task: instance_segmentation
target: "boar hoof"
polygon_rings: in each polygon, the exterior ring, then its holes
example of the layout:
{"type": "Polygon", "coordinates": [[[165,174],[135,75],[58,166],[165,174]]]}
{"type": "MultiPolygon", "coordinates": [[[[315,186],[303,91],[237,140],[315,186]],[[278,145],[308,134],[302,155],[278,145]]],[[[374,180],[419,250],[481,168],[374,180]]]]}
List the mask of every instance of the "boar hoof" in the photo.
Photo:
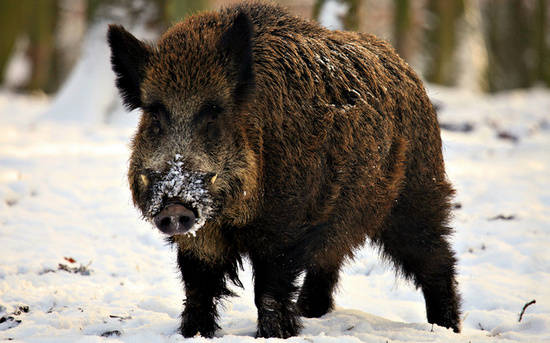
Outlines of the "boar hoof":
{"type": "Polygon", "coordinates": [[[435,305],[430,301],[426,301],[427,309],[427,315],[429,323],[438,325],[447,328],[451,328],[456,333],[460,333],[460,313],[458,309],[459,306],[457,302],[453,300],[449,300],[447,304],[440,304],[435,305]]]}
{"type": "Polygon", "coordinates": [[[185,310],[182,314],[182,321],[180,329],[181,334],[185,337],[193,337],[198,334],[203,337],[209,338],[213,338],[215,331],[220,327],[215,323],[214,315],[206,314],[202,314],[199,312],[189,313],[192,311],[187,311],[185,310]]]}
{"type": "Polygon", "coordinates": [[[265,309],[258,312],[258,326],[256,336],[258,338],[268,338],[272,337],[279,338],[288,338],[297,335],[301,328],[300,320],[296,312],[292,307],[288,309],[279,310],[265,309]]]}
{"type": "Polygon", "coordinates": [[[326,297],[323,299],[316,299],[316,301],[313,300],[301,295],[298,300],[297,305],[298,311],[301,316],[308,318],[319,318],[327,313],[332,310],[333,306],[333,302],[330,297],[326,297]]]}
{"type": "Polygon", "coordinates": [[[446,328],[451,329],[456,333],[460,333],[460,321],[457,317],[450,313],[438,319],[429,322],[446,328]]]}

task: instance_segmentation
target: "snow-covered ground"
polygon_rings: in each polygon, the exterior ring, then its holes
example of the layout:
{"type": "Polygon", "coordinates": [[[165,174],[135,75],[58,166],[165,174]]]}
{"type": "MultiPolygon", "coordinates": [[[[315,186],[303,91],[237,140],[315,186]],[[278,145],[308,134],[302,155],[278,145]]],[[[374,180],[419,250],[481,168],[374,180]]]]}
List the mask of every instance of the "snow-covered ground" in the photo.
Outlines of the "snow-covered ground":
{"type": "MultiPolygon", "coordinates": [[[[0,92],[0,340],[34,342],[183,342],[177,331],[183,296],[173,250],[166,245],[158,232],[140,219],[132,205],[125,175],[128,156],[128,144],[137,114],[114,111],[117,121],[90,120],[90,108],[61,107],[58,101],[0,92]],[[79,121],[82,111],[86,117],[79,121]]],[[[483,96],[456,90],[431,87],[429,94],[440,109],[447,172],[457,189],[453,244],[459,259],[458,274],[463,300],[463,334],[426,324],[422,294],[409,283],[395,278],[393,270],[368,246],[358,252],[356,260],[344,269],[336,298],[337,310],[319,319],[305,319],[302,334],[287,341],[294,342],[537,342],[550,341],[550,143],[550,92],[542,89],[512,92],[494,96],[483,96]],[[526,309],[521,322],[517,319],[524,305],[533,299],[537,302],[526,309]]],[[[225,302],[220,321],[222,327],[214,341],[227,342],[252,341],[255,330],[256,310],[253,303],[250,269],[247,264],[241,276],[246,289],[237,291],[240,296],[225,302]]],[[[197,337],[188,341],[209,341],[197,337]]]]}

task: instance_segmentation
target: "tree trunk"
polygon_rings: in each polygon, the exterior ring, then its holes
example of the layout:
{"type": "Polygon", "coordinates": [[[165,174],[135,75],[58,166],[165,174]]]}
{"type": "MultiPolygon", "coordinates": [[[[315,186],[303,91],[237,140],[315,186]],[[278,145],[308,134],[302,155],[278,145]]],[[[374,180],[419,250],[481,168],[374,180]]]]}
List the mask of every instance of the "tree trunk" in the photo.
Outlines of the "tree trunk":
{"type": "Polygon", "coordinates": [[[534,33],[534,45],[536,62],[533,80],[541,82],[547,86],[550,86],[550,27],[548,23],[550,19],[548,0],[537,0],[535,11],[534,26],[535,24],[534,33]]]}
{"type": "Polygon", "coordinates": [[[13,53],[13,52],[17,38],[24,32],[27,21],[25,20],[24,11],[24,2],[20,1],[0,1],[0,30],[2,37],[0,40],[0,82],[3,82],[5,75],[7,64],[13,53]]]}
{"type": "Polygon", "coordinates": [[[456,83],[455,73],[456,69],[455,53],[457,45],[457,28],[460,20],[463,14],[464,6],[463,0],[428,0],[427,9],[430,15],[429,26],[426,31],[426,50],[427,54],[426,59],[427,64],[425,70],[425,76],[428,81],[435,83],[452,86],[456,83]]]}
{"type": "Polygon", "coordinates": [[[509,0],[504,2],[497,0],[488,0],[485,5],[484,12],[489,61],[488,66],[488,79],[489,91],[493,92],[508,89],[529,87],[532,83],[532,76],[531,71],[535,60],[528,55],[532,54],[530,45],[531,37],[529,24],[530,20],[527,8],[522,0],[509,0]]]}
{"type": "Polygon", "coordinates": [[[30,1],[28,6],[32,19],[28,31],[30,43],[28,54],[31,60],[32,72],[27,88],[31,90],[41,90],[50,93],[56,90],[60,80],[58,79],[56,74],[57,68],[55,61],[55,34],[57,11],[57,4],[56,0],[42,0],[40,1],[30,1]]]}
{"type": "Polygon", "coordinates": [[[409,58],[410,50],[409,41],[410,43],[411,23],[411,7],[410,0],[394,0],[394,24],[393,39],[394,45],[397,51],[402,58],[407,59],[409,58]]]}

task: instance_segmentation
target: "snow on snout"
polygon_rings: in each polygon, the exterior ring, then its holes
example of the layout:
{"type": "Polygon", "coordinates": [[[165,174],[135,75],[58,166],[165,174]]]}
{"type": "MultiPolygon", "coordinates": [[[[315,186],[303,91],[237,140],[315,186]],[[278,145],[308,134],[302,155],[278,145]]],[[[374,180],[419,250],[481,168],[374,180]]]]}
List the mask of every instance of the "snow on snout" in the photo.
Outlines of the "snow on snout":
{"type": "Polygon", "coordinates": [[[185,233],[194,235],[202,227],[213,212],[212,200],[204,182],[207,173],[202,172],[186,171],[182,160],[181,155],[176,155],[174,161],[169,163],[170,168],[166,174],[160,180],[155,183],[150,201],[150,205],[147,211],[147,217],[152,218],[162,210],[164,199],[175,198],[181,199],[187,206],[191,206],[196,211],[198,215],[195,219],[195,224],[185,233]]]}

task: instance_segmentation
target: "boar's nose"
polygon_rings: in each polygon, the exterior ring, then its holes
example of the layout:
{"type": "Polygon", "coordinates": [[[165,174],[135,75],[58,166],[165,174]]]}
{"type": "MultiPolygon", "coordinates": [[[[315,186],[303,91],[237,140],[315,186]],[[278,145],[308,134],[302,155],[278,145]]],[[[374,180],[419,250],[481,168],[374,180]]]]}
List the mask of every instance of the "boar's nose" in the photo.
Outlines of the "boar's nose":
{"type": "Polygon", "coordinates": [[[170,204],[164,208],[161,212],[154,217],[154,222],[157,228],[164,233],[170,235],[187,232],[195,224],[195,215],[191,210],[180,204],[170,204]]]}

